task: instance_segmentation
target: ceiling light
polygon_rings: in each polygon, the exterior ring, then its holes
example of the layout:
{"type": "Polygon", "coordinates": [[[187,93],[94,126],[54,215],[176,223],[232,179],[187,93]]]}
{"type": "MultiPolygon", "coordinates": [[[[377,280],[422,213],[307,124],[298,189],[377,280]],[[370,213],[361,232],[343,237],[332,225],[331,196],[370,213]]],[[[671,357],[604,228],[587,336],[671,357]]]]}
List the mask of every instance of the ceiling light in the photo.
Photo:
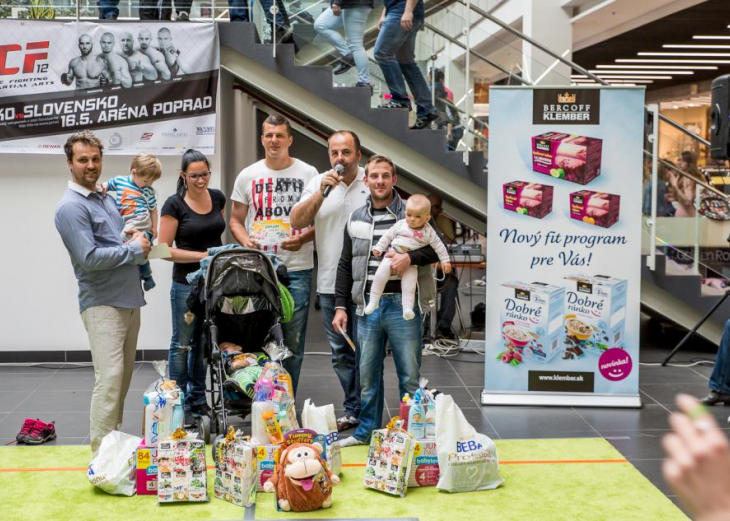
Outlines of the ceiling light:
{"type": "Polygon", "coordinates": [[[685,75],[691,75],[695,73],[692,71],[688,71],[684,70],[680,71],[674,70],[610,70],[603,70],[600,69],[596,70],[590,70],[589,72],[593,73],[597,73],[598,75],[629,74],[662,74],[685,75]]]}
{"type": "Polygon", "coordinates": [[[719,58],[730,57],[730,53],[687,53],[655,52],[638,52],[637,55],[640,56],[666,56],[689,57],[700,57],[719,58]]]}
{"type": "Polygon", "coordinates": [[[730,45],[716,45],[694,44],[665,44],[661,47],[665,48],[688,49],[730,49],[730,45]]]}
{"type": "Polygon", "coordinates": [[[615,61],[618,63],[674,63],[697,64],[730,64],[730,60],[691,60],[669,59],[616,59],[615,61]]]}
{"type": "Polygon", "coordinates": [[[697,35],[692,37],[694,38],[692,39],[705,40],[715,39],[720,40],[730,40],[730,36],[708,35],[697,35]]]}
{"type": "MultiPolygon", "coordinates": [[[[607,80],[616,79],[672,79],[672,76],[645,76],[637,74],[629,74],[627,75],[623,75],[605,76],[601,75],[600,77],[607,80]]],[[[586,76],[582,75],[575,75],[570,78],[578,78],[576,79],[586,78],[586,76]]]]}
{"type": "Polygon", "coordinates": [[[682,69],[689,70],[687,69],[710,70],[717,70],[718,66],[703,66],[681,65],[619,65],[612,64],[608,65],[596,65],[597,68],[602,69],[611,69],[615,68],[624,69],[682,69]]]}
{"type": "MultiPolygon", "coordinates": [[[[615,79],[612,78],[603,80],[610,84],[618,84],[637,83],[646,84],[653,83],[653,80],[629,79],[615,79]]],[[[578,84],[589,85],[597,85],[598,83],[593,80],[585,78],[585,79],[578,78],[574,79],[571,79],[571,82],[578,84]]]]}

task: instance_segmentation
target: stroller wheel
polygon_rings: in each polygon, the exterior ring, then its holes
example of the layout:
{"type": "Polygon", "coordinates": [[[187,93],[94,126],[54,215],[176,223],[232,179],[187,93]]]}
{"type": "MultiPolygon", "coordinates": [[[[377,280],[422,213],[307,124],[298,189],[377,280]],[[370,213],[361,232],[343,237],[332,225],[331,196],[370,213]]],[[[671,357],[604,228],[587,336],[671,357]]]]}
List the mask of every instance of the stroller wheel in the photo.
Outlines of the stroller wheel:
{"type": "Polygon", "coordinates": [[[214,422],[215,429],[216,433],[224,435],[227,433],[224,430],[222,418],[220,415],[216,415],[214,422]]]}
{"type": "Polygon", "coordinates": [[[199,434],[206,444],[209,444],[211,439],[211,419],[207,416],[200,416],[197,420],[197,426],[199,434]]]}

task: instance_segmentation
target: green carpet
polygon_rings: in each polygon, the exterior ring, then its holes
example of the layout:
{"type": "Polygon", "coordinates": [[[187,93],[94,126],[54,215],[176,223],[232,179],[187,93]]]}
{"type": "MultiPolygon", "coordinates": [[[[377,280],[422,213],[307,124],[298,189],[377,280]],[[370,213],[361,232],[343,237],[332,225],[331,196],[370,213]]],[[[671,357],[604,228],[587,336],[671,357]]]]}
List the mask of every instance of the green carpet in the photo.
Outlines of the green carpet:
{"type": "MultiPolygon", "coordinates": [[[[628,462],[581,463],[576,461],[623,460],[622,455],[603,439],[513,440],[497,441],[504,484],[498,490],[449,495],[432,488],[411,488],[403,500],[362,487],[363,466],[352,466],[343,468],[342,483],[334,488],[334,504],[330,509],[304,514],[276,513],[272,494],[259,494],[255,519],[310,518],[418,517],[421,521],[441,521],[461,519],[520,520],[608,520],[687,519],[679,509],[628,462]]],[[[244,509],[219,500],[203,504],[174,504],[159,506],[154,496],[123,497],[106,495],[89,485],[84,471],[64,470],[9,472],[5,469],[69,469],[85,467],[90,453],[88,447],[70,446],[0,447],[0,489],[3,495],[0,517],[4,521],[25,521],[29,519],[52,519],[56,521],[102,520],[107,521],[148,521],[164,518],[174,520],[226,520],[243,518],[244,509]]],[[[343,449],[344,464],[357,465],[365,462],[366,446],[343,449]]],[[[212,496],[212,471],[209,471],[209,488],[212,496]]]]}

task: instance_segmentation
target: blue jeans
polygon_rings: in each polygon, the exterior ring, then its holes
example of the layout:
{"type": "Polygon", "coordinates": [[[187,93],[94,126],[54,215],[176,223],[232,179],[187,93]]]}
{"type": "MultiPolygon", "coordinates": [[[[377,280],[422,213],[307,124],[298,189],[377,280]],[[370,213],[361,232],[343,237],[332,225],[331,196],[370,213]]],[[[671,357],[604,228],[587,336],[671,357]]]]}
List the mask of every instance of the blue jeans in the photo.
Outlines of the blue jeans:
{"type": "MultiPolygon", "coordinates": [[[[253,0],[228,0],[229,10],[229,18],[231,22],[250,22],[252,20],[253,0]]],[[[279,9],[276,19],[277,26],[282,27],[289,25],[288,16],[285,6],[281,0],[277,0],[277,5],[279,9]]],[[[273,16],[269,11],[275,0],[259,0],[259,1],[264,12],[267,23],[271,24],[273,16]]]]}
{"type": "Polygon", "coordinates": [[[367,6],[360,7],[342,8],[340,16],[335,16],[331,7],[322,12],[315,22],[314,27],[317,33],[327,40],[342,56],[352,55],[358,72],[358,83],[370,83],[367,53],[364,48],[363,41],[365,26],[371,8],[367,6]],[[338,30],[344,26],[345,37],[344,39],[338,30]]]}
{"type": "Polygon", "coordinates": [[[359,417],[360,423],[354,435],[359,441],[369,442],[372,431],[381,427],[385,390],[383,381],[384,361],[386,353],[386,340],[390,343],[399,382],[399,392],[401,397],[406,393],[413,395],[417,389],[422,356],[421,317],[418,306],[414,306],[415,318],[409,321],[403,319],[402,294],[386,294],[381,297],[380,306],[373,314],[358,317],[358,338],[361,350],[360,368],[361,397],[362,409],[359,417]]]}
{"type": "Polygon", "coordinates": [[[119,5],[119,0],[98,0],[98,5],[100,12],[100,19],[109,19],[113,17],[117,17],[119,14],[118,3],[119,5]]]}
{"type": "Polygon", "coordinates": [[[406,87],[406,82],[413,95],[417,108],[417,116],[421,117],[435,113],[436,109],[431,100],[431,95],[429,87],[420,69],[415,61],[415,48],[417,33],[423,27],[424,21],[422,17],[414,17],[412,30],[406,31],[400,25],[401,12],[388,12],[386,16],[374,48],[374,58],[380,67],[394,102],[407,106],[411,106],[406,87]]]}
{"type": "Polygon", "coordinates": [[[727,320],[725,325],[719,348],[716,356],[714,365],[709,382],[709,388],[714,391],[724,394],[730,394],[730,320],[727,320]]]}
{"type": "Polygon", "coordinates": [[[205,391],[206,387],[206,369],[200,337],[197,317],[192,324],[187,324],[184,318],[188,310],[186,300],[192,289],[190,285],[173,281],[170,294],[172,313],[172,336],[169,353],[169,373],[170,379],[175,380],[184,393],[186,411],[192,406],[207,403],[205,391]]]}
{"type": "Polygon", "coordinates": [[[294,301],[294,310],[291,320],[282,326],[285,344],[292,353],[292,356],[283,361],[283,366],[291,374],[294,393],[296,394],[301,366],[303,361],[308,316],[310,300],[313,269],[289,272],[289,283],[287,287],[294,301]]]}
{"type": "Polygon", "coordinates": [[[339,379],[345,395],[344,406],[346,414],[358,417],[361,409],[360,394],[360,377],[359,373],[360,351],[357,338],[357,323],[356,306],[352,305],[347,315],[347,334],[359,349],[353,351],[342,335],[334,330],[332,324],[335,314],[335,295],[320,294],[320,302],[325,333],[330,344],[332,352],[332,363],[334,371],[339,379]]]}

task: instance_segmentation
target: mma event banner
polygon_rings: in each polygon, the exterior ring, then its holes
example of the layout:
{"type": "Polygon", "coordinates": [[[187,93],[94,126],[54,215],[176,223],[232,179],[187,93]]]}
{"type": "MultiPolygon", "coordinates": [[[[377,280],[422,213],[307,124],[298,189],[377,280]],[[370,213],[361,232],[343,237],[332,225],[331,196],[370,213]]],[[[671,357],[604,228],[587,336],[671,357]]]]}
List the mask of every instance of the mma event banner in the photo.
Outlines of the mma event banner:
{"type": "Polygon", "coordinates": [[[644,87],[491,87],[490,92],[490,119],[487,251],[487,297],[484,404],[639,406],[639,339],[641,263],[641,219],[644,87]]]}
{"type": "Polygon", "coordinates": [[[102,140],[107,154],[132,154],[147,152],[163,155],[175,155],[194,147],[206,153],[214,153],[216,117],[215,113],[219,62],[219,47],[216,23],[126,22],[107,23],[18,20],[0,20],[0,152],[31,153],[59,153],[69,134],[82,129],[92,129],[102,140]]]}

